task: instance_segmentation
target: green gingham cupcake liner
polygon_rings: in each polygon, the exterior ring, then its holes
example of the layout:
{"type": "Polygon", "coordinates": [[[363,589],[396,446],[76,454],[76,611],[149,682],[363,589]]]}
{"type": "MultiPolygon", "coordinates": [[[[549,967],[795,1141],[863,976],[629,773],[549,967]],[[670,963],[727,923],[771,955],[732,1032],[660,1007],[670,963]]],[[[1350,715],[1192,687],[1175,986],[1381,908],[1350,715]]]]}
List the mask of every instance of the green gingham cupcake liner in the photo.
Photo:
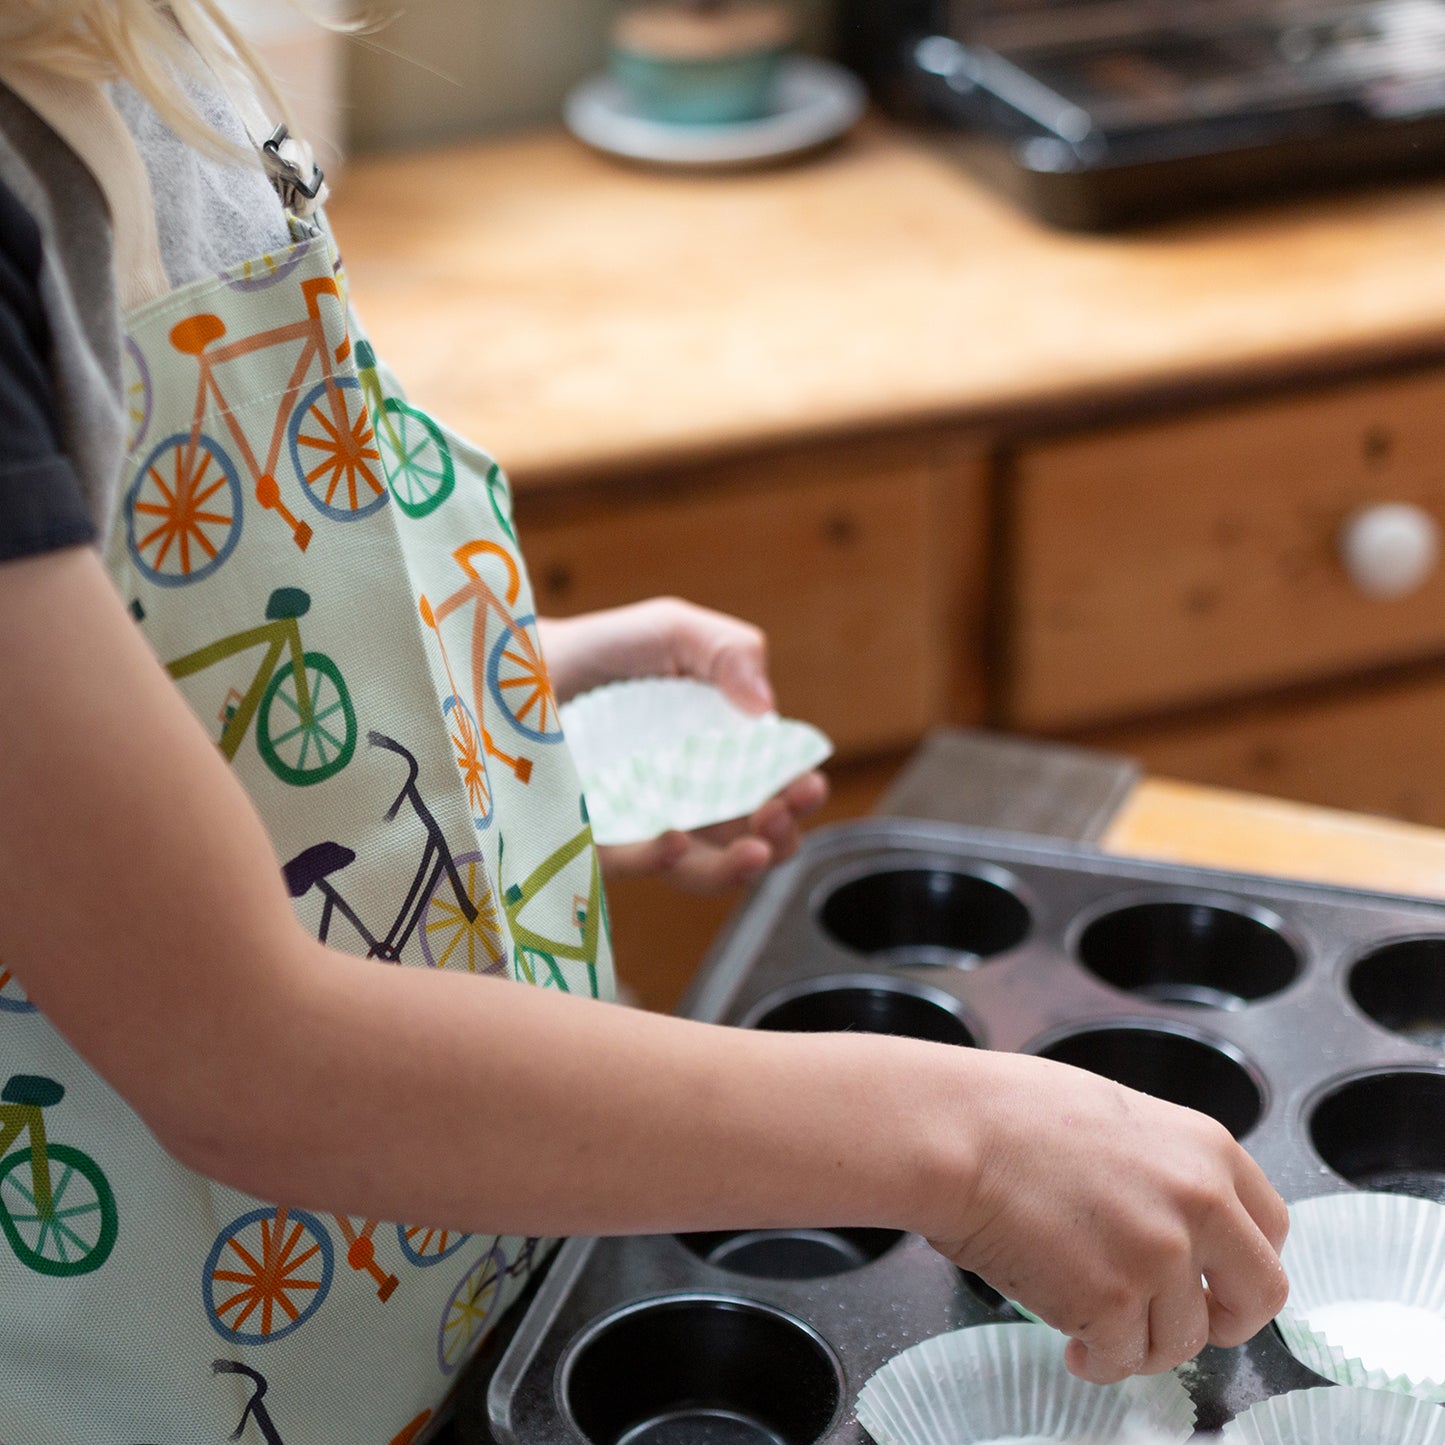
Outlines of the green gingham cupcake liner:
{"type": "Polygon", "coordinates": [[[602,844],[640,843],[672,829],[691,830],[747,816],[792,781],[819,765],[833,752],[829,739],[810,725],[769,714],[753,717],[733,707],[715,687],[690,679],[648,678],[610,684],[573,700],[561,710],[561,720],[582,780],[595,839],[602,844]]]}
{"type": "Polygon", "coordinates": [[[1285,1393],[1256,1404],[1226,1425],[1220,1438],[1221,1445],[1368,1445],[1445,1445],[1445,1409],[1401,1393],[1348,1386],[1319,1386],[1285,1393]]]}
{"type": "Polygon", "coordinates": [[[1291,1206],[1292,1226],[1281,1258],[1291,1281],[1290,1299],[1275,1322],[1286,1345],[1296,1357],[1319,1374],[1342,1385],[1392,1391],[1437,1404],[1445,1403],[1445,1205],[1413,1197],[1360,1191],[1308,1199],[1291,1206]]]}
{"type": "Polygon", "coordinates": [[[978,1325],[930,1339],[901,1353],[875,1373],[860,1392],[856,1409],[858,1421],[878,1445],[1112,1445],[1178,1445],[1192,1435],[1195,1419],[1194,1404],[1175,1374],[1137,1377],[1109,1386],[1091,1385],[1068,1373],[1064,1361],[1066,1338],[1048,1327],[1030,1324],[978,1325]]]}

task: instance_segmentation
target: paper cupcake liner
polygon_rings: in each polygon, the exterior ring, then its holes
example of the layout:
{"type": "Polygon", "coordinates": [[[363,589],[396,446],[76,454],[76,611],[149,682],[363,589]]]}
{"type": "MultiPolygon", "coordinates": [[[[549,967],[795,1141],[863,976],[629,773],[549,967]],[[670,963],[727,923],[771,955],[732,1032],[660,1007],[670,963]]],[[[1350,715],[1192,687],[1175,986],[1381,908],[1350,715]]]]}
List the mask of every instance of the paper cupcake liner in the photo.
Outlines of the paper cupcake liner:
{"type": "Polygon", "coordinates": [[[1045,1442],[1049,1445],[1112,1445],[1119,1440],[1175,1445],[1191,1436],[1195,1419],[1194,1403],[1173,1374],[1133,1378],[1116,1385],[1098,1387],[1068,1374],[1064,1362],[1066,1338],[1048,1327],[1029,1324],[979,1325],[927,1340],[895,1357],[867,1382],[857,1400],[857,1419],[878,1445],[983,1445],[987,1442],[1045,1442]]]}
{"type": "Polygon", "coordinates": [[[625,680],[598,687],[567,702],[559,712],[579,772],[584,776],[595,775],[635,753],[646,753],[660,745],[670,745],[691,734],[728,730],[748,720],[748,716],[730,704],[718,688],[695,679],[653,677],[625,680]]]}
{"type": "Polygon", "coordinates": [[[581,776],[594,836],[600,844],[642,842],[671,829],[690,830],[746,816],[792,781],[824,761],[833,751],[827,737],[809,725],[772,715],[750,716],[732,707],[717,689],[693,680],[657,678],[612,684],[577,699],[562,710],[562,722],[581,776]]]}
{"type": "Polygon", "coordinates": [[[1445,1409],[1398,1392],[1345,1386],[1322,1386],[1285,1393],[1254,1405],[1224,1427],[1220,1445],[1375,1445],[1445,1445],[1445,1409]]]}
{"type": "Polygon", "coordinates": [[[1424,1199],[1363,1191],[1312,1198],[1291,1206],[1292,1226],[1281,1257],[1291,1282],[1290,1298],[1276,1322],[1287,1347],[1300,1361],[1337,1384],[1393,1391],[1439,1404],[1445,1402],[1445,1206],[1424,1199]]]}

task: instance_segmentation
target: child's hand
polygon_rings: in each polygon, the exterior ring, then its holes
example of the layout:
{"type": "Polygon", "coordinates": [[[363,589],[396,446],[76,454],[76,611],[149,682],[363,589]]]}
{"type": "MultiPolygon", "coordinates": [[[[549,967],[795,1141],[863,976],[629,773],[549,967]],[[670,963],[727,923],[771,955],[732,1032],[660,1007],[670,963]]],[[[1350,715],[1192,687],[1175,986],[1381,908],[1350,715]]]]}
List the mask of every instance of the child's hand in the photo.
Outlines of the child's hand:
{"type": "Polygon", "coordinates": [[[601,846],[599,852],[604,870],[609,876],[660,876],[689,893],[725,892],[753,881],[774,864],[792,855],[799,843],[799,821],[817,810],[827,797],[827,783],[820,773],[811,772],[793,782],[749,817],[688,833],[671,831],[641,844],[601,846]]]}
{"type": "MultiPolygon", "coordinates": [[[[628,606],[564,619],[538,619],[539,638],[559,702],[595,687],[625,678],[653,676],[691,677],[716,685],[738,708],[759,715],[775,705],[766,667],[766,640],[759,629],[729,616],[671,598],[659,598],[628,606]]],[[[641,844],[600,848],[599,853],[609,875],[659,875],[692,893],[722,892],[750,882],[797,849],[800,821],[818,809],[827,797],[827,783],[819,772],[811,772],[798,779],[748,817],[690,833],[670,832],[641,844]]]]}
{"type": "Polygon", "coordinates": [[[1281,1309],[1289,1288],[1277,1255],[1288,1229],[1288,1211],[1257,1165],[1221,1126],[1202,1114],[1165,1103],[1067,1066],[1016,1054],[977,1056],[993,1078],[967,1100],[981,1128],[976,1191],[965,1213],[969,1234],[932,1240],[940,1250],[1072,1337],[1065,1359],[1073,1374],[1103,1384],[1137,1373],[1158,1373],[1193,1357],[1207,1343],[1231,1347],[1251,1337],[1281,1309]]]}
{"type": "Polygon", "coordinates": [[[611,681],[652,676],[690,677],[714,684],[742,711],[759,715],[775,706],[766,666],[766,639],[760,629],[732,617],[673,598],[656,598],[635,604],[563,619],[539,618],[537,626],[552,685],[559,703],[611,681]]]}

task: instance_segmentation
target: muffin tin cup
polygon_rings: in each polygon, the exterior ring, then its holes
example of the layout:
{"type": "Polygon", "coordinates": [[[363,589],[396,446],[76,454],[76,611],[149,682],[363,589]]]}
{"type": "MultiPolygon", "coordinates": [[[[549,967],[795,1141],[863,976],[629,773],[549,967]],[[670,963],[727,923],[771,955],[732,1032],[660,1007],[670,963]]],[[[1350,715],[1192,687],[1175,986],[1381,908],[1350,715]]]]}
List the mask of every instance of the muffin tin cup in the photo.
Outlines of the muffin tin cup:
{"type": "MultiPolygon", "coordinates": [[[[871,1031],[1050,1055],[1215,1116],[1238,1136],[1302,1220],[1315,1196],[1356,1187],[1445,1200],[1445,1053],[1429,1038],[1434,1005],[1415,972],[1445,947],[1445,904],[1124,859],[1016,835],[883,818],[815,833],[752,894],[701,971],[683,1010],[693,1018],[748,1027],[871,1031]],[[1241,973],[1231,954],[1247,948],[1257,962],[1241,973]]],[[[824,1218],[804,1227],[574,1241],[565,1245],[489,1388],[489,1431],[501,1445],[777,1444],[869,1445],[852,1402],[888,1361],[933,1338],[1018,1321],[1005,1299],[914,1236],[842,1227],[824,1218]],[[806,1423],[771,1420],[753,1396],[708,1394],[696,1381],[668,1397],[637,1377],[730,1373],[707,1331],[652,1309],[703,1296],[728,1315],[780,1317],[822,1349],[788,1377],[814,1369],[827,1387],[806,1423]],[[609,1353],[603,1338],[635,1314],[666,1326],[609,1353]],[[620,1392],[632,1406],[600,1417],[597,1398],[620,1392]]],[[[1232,1349],[1209,1348],[1177,1373],[1197,1409],[1197,1430],[1216,1431],[1266,1400],[1320,1387],[1325,1357],[1302,1361],[1273,1327],[1232,1349]]]]}
{"type": "Polygon", "coordinates": [[[807,1280],[848,1273],[862,1268],[888,1252],[904,1237],[901,1231],[882,1229],[806,1229],[802,1228],[690,1233],[677,1236],[682,1244],[698,1257],[715,1268],[751,1278],[779,1280],[807,1280]]]}
{"type": "Polygon", "coordinates": [[[1317,1373],[1339,1384],[1393,1391],[1435,1403],[1445,1403],[1445,1205],[1398,1195],[1360,1192],[1316,1197],[1296,1205],[1282,1259],[1291,1280],[1291,1295],[1276,1323],[1291,1352],[1317,1373]]]}
{"type": "Polygon", "coordinates": [[[1354,964],[1349,973],[1349,992],[1361,1010],[1383,1028],[1411,1041],[1441,1050],[1445,1058],[1445,938],[1428,936],[1395,940],[1371,952],[1354,964]]]}
{"type": "Polygon", "coordinates": [[[1325,1386],[1288,1392],[1256,1404],[1225,1426],[1221,1436],[1222,1445],[1341,1445],[1445,1445],[1445,1410],[1397,1392],[1346,1386],[1325,1386]]]}
{"type": "Polygon", "coordinates": [[[842,1401],[842,1375],[835,1357],[824,1341],[805,1324],[777,1309],[747,1299],[721,1295],[685,1294],[633,1304],[597,1322],[576,1341],[561,1366],[559,1390],[571,1426],[591,1445],[688,1445],[714,1441],[721,1445],[812,1445],[837,1413],[842,1401]]]}
{"type": "Polygon", "coordinates": [[[878,1445],[987,1445],[991,1442],[1114,1442],[1133,1432],[1178,1445],[1194,1430],[1195,1409],[1186,1391],[1174,1375],[1138,1377],[1113,1386],[1093,1386],[1069,1374],[1064,1363],[1066,1340],[1056,1332],[1038,1324],[983,1325],[929,1339],[894,1358],[867,1382],[857,1400],[857,1418],[878,1445]]]}
{"type": "Polygon", "coordinates": [[[1280,917],[1268,910],[1220,898],[1197,897],[1188,899],[1112,900],[1081,927],[1073,949],[1080,963],[1102,981],[1136,997],[1206,1009],[1237,1011],[1288,988],[1303,967],[1299,949],[1280,917]]]}
{"type": "Polygon", "coordinates": [[[1030,1053],[1107,1077],[1130,1088],[1212,1116],[1237,1138],[1246,1137],[1262,1117],[1267,1099],[1260,1072],[1227,1042],[1178,1024],[1148,1020],[1125,1019],[1065,1032],[1028,1048],[1030,1053]]]}
{"type": "Polygon", "coordinates": [[[821,977],[770,994],[752,1007],[741,1022],[742,1027],[788,1032],[833,1032],[852,1031],[892,1035],[969,1047],[977,1041],[959,1002],[943,991],[913,981],[880,975],[859,974],[821,977]]]}
{"type": "Polygon", "coordinates": [[[1368,1071],[1332,1081],[1315,1099],[1306,1113],[1310,1140],[1320,1159],[1343,1179],[1365,1190],[1411,1195],[1445,1205],[1445,1103],[1445,1068],[1421,1066],[1368,1071]]]}
{"type": "Polygon", "coordinates": [[[833,881],[818,903],[818,926],[844,948],[875,961],[901,965],[937,965],[969,969],[1016,948],[1028,936],[1032,913],[1016,882],[1007,872],[980,863],[970,868],[921,861],[868,871],[833,881]]]}

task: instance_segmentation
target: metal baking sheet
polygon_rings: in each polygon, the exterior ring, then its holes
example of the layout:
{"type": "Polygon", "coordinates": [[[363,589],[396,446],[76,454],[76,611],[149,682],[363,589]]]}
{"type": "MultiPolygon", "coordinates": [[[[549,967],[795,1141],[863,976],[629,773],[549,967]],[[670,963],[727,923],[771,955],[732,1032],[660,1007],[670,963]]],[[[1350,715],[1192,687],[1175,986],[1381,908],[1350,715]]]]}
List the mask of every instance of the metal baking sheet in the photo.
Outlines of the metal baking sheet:
{"type": "MultiPolygon", "coordinates": [[[[748,1026],[882,1028],[1066,1058],[1213,1113],[1233,1129],[1289,1201],[1356,1186],[1396,1189],[1445,1200],[1445,904],[1120,858],[993,830],[884,819],[819,832],[757,892],[714,951],[683,1008],[691,1017],[748,1026]]],[[[489,1427],[501,1445],[747,1445],[865,1445],[851,1406],[867,1377],[901,1349],[949,1329],[1017,1317],[1005,1301],[911,1236],[820,1229],[777,1236],[660,1236],[569,1241],[490,1385],[489,1427]],[[797,1347],[777,1396],[795,1413],[765,1429],[745,1399],[729,1407],[726,1378],[766,1390],[764,1360],[797,1347]],[[833,1272],[802,1278],[777,1278],[821,1262],[833,1272]],[[660,1407],[674,1375],[681,1414],[660,1407]]],[[[1262,1398],[1320,1381],[1287,1353],[1271,1326],[1236,1350],[1209,1349],[1180,1372],[1207,1432],[1262,1398]]]]}

